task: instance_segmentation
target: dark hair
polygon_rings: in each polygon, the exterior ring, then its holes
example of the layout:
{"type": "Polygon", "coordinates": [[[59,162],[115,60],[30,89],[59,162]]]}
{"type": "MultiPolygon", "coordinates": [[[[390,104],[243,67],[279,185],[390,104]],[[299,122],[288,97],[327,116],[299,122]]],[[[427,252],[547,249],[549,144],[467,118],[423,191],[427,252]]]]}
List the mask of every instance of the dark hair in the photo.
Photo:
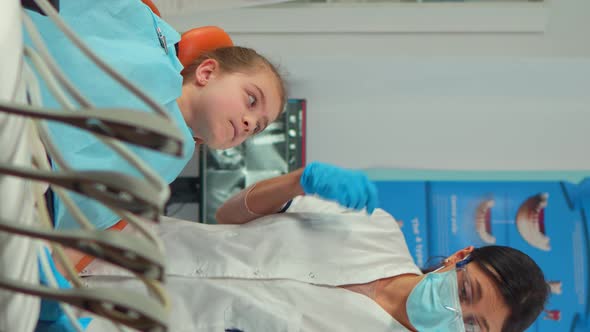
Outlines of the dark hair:
{"type": "Polygon", "coordinates": [[[470,255],[472,262],[478,264],[485,274],[494,281],[510,311],[509,315],[502,328],[502,332],[521,332],[528,328],[536,319],[542,311],[550,293],[549,287],[540,268],[529,256],[518,250],[507,246],[487,246],[474,249],[470,255]]]}
{"type": "Polygon", "coordinates": [[[275,76],[279,93],[281,99],[280,112],[282,111],[286,102],[286,89],[284,81],[276,66],[263,56],[251,48],[236,46],[217,48],[212,51],[203,53],[189,65],[184,68],[181,73],[183,77],[183,85],[193,78],[196,70],[201,63],[208,59],[213,59],[218,62],[222,72],[231,73],[239,72],[250,73],[258,69],[267,69],[275,76]]]}

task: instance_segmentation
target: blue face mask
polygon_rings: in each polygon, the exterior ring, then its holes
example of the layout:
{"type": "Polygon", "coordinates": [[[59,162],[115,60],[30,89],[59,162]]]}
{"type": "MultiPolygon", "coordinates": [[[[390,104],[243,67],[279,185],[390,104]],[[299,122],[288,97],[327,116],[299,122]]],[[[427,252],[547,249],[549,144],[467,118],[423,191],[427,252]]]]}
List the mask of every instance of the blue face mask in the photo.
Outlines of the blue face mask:
{"type": "Polygon", "coordinates": [[[410,294],[406,303],[406,308],[409,320],[413,327],[420,332],[464,332],[465,329],[462,317],[461,305],[458,292],[458,286],[457,273],[455,269],[439,273],[433,272],[426,275],[414,288],[410,294]]]}

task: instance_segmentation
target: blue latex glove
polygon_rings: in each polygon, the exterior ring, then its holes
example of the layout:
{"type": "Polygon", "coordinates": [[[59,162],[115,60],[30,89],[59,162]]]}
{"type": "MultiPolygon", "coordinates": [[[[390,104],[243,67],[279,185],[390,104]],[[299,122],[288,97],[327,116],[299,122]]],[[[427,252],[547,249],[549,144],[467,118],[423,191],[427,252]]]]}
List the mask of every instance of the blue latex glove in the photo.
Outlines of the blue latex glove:
{"type": "Polygon", "coordinates": [[[350,170],[318,162],[313,162],[306,166],[300,179],[300,183],[303,189],[306,194],[316,194],[325,199],[336,201],[341,205],[348,208],[359,210],[366,208],[370,215],[378,205],[378,196],[376,187],[362,171],[350,170]]]}
{"type": "MultiPolygon", "coordinates": [[[[72,332],[76,331],[74,327],[57,302],[52,300],[42,299],[40,313],[35,332],[72,332]]],[[[45,254],[47,258],[53,274],[60,289],[67,289],[72,288],[69,282],[59,273],[47,248],[45,248],[45,254]]],[[[39,272],[40,284],[44,285],[48,285],[47,277],[39,261],[39,272]]],[[[86,329],[92,318],[80,318],[78,321],[82,328],[86,329]]]]}

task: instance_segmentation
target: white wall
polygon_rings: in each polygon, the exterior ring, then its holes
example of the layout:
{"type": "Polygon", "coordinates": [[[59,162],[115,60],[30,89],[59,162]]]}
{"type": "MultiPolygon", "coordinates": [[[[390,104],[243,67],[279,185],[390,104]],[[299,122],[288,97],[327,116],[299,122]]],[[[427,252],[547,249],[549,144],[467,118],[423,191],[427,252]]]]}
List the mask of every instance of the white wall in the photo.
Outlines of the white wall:
{"type": "MultiPolygon", "coordinates": [[[[590,154],[585,153],[590,137],[590,62],[590,0],[547,0],[547,26],[543,33],[330,33],[242,33],[230,31],[236,44],[253,47],[267,55],[289,72],[290,96],[308,98],[308,160],[320,160],[351,167],[403,167],[473,169],[590,169],[590,154]]],[[[224,27],[223,14],[166,17],[179,30],[212,23],[224,27]],[[210,22],[212,16],[220,22],[210,22]]]]}

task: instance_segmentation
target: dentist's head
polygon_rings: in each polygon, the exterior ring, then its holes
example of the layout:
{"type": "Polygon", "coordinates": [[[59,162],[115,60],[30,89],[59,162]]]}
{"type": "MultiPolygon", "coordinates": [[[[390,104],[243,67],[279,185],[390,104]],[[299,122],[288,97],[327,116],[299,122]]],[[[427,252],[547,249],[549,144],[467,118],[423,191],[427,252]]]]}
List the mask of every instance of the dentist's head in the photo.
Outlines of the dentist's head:
{"type": "Polygon", "coordinates": [[[542,311],[549,294],[549,289],[541,270],[533,260],[521,251],[506,246],[489,246],[480,248],[468,247],[457,252],[446,259],[440,268],[421,277],[408,296],[406,307],[409,322],[415,330],[422,332],[436,331],[441,332],[449,331],[486,332],[518,332],[523,331],[530,326],[542,311]]]}

